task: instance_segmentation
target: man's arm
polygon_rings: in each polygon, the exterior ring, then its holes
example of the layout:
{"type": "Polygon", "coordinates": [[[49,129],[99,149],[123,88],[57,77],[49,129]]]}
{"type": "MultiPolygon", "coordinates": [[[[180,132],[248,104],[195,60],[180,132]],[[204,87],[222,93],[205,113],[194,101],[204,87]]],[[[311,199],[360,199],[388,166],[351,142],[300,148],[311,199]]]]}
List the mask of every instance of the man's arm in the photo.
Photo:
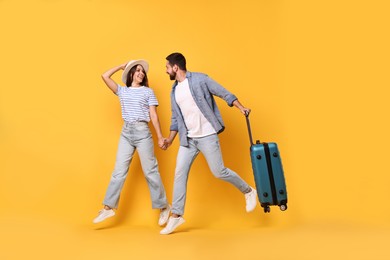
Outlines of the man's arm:
{"type": "Polygon", "coordinates": [[[170,131],[170,134],[168,138],[166,140],[165,138],[166,147],[168,148],[172,143],[176,136],[178,132],[176,131],[170,131]]]}
{"type": "Polygon", "coordinates": [[[249,115],[250,111],[250,109],[245,107],[239,102],[237,97],[233,94],[223,87],[218,83],[207,76],[206,81],[207,86],[210,92],[211,93],[223,99],[227,102],[229,106],[234,106],[238,108],[244,115],[249,115]]]}
{"type": "Polygon", "coordinates": [[[247,114],[248,116],[251,110],[250,109],[243,106],[238,100],[237,98],[233,103],[234,106],[238,108],[241,112],[242,113],[247,116],[247,114]]]}
{"type": "Polygon", "coordinates": [[[218,83],[206,75],[206,77],[205,81],[208,89],[212,94],[221,98],[226,101],[229,106],[233,106],[234,105],[233,103],[236,99],[237,101],[237,97],[222,86],[218,83]]]}
{"type": "Polygon", "coordinates": [[[174,102],[172,98],[171,99],[171,118],[170,133],[168,138],[164,139],[164,146],[166,150],[172,143],[176,136],[178,132],[178,125],[176,117],[176,113],[174,109],[174,102]]]}

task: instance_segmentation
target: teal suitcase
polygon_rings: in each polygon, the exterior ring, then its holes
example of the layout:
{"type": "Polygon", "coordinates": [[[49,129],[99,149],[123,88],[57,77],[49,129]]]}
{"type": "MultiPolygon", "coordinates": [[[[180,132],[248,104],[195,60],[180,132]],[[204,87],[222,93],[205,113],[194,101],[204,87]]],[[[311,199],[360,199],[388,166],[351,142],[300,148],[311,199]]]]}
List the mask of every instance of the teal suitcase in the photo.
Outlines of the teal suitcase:
{"type": "Polygon", "coordinates": [[[265,213],[270,212],[270,206],[277,205],[283,211],[287,209],[287,193],[285,179],[280,155],[278,147],[276,143],[270,143],[260,142],[258,139],[255,144],[253,141],[249,119],[249,115],[246,115],[246,119],[250,138],[250,153],[253,172],[259,201],[264,210],[265,213]]]}

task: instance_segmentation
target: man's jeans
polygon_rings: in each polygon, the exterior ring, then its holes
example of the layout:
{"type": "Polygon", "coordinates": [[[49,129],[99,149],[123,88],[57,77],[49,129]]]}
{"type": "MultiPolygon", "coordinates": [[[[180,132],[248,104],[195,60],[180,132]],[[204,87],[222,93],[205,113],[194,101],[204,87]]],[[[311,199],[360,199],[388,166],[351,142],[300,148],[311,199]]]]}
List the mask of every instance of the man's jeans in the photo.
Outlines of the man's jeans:
{"type": "Polygon", "coordinates": [[[192,164],[197,155],[201,152],[204,156],[208,164],[210,169],[215,177],[228,182],[232,184],[243,193],[250,191],[250,187],[238,174],[227,168],[224,165],[220,148],[219,139],[216,133],[212,135],[200,138],[188,138],[189,146],[180,146],[178,151],[176,168],[175,173],[172,210],[172,213],[179,215],[183,215],[185,206],[188,175],[192,164]]]}
{"type": "Polygon", "coordinates": [[[152,201],[152,208],[165,208],[168,203],[167,202],[165,190],[158,170],[158,164],[154,152],[154,147],[151,133],[147,123],[146,122],[126,123],[125,121],[121,134],[119,142],[115,166],[106,194],[103,204],[113,208],[117,208],[122,188],[128,173],[129,167],[136,149],[139,155],[143,172],[148,184],[152,201]]]}

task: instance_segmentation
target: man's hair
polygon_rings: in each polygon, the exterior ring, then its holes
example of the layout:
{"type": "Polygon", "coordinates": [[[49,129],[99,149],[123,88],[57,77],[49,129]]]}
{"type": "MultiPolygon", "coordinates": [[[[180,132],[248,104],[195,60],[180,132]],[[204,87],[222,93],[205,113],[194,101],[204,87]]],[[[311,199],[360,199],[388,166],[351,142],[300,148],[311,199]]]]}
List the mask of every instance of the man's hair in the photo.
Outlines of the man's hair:
{"type": "Polygon", "coordinates": [[[180,53],[172,53],[166,57],[166,59],[169,63],[172,66],[176,65],[182,70],[187,71],[186,66],[186,60],[184,56],[180,53]]]}

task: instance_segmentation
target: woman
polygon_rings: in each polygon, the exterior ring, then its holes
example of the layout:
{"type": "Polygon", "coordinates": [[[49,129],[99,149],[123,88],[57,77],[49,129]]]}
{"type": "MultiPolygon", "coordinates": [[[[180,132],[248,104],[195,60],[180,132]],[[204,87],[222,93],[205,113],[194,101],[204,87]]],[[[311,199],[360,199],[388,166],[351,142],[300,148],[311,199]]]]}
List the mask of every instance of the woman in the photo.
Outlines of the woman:
{"type": "Polygon", "coordinates": [[[154,94],[153,90],[149,88],[147,75],[148,67],[148,63],[144,60],[132,60],[132,61],[115,67],[102,74],[102,77],[106,85],[119,97],[124,123],[120,137],[115,166],[103,203],[104,207],[92,222],[97,223],[115,215],[114,209],[117,209],[121,190],[125,181],[129,167],[136,149],[139,155],[143,172],[148,184],[152,201],[152,208],[160,209],[160,217],[158,222],[160,226],[165,225],[169,217],[170,207],[168,204],[165,191],[158,169],[158,164],[155,156],[152,136],[148,124],[151,120],[158,138],[158,144],[162,149],[166,149],[165,139],[163,138],[156,109],[158,102],[154,94]],[[123,70],[122,80],[127,87],[122,87],[110,77],[119,70],[123,70]]]}

